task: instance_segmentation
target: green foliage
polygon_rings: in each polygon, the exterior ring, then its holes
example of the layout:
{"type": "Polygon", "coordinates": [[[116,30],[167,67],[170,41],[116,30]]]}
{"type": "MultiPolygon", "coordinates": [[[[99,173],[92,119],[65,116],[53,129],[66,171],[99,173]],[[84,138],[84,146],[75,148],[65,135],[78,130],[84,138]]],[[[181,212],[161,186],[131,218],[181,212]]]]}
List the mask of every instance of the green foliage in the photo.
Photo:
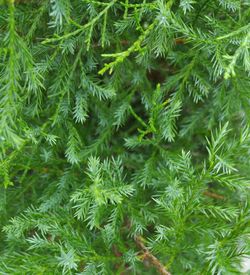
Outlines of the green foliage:
{"type": "Polygon", "coordinates": [[[173,274],[241,274],[242,258],[250,256],[250,211],[249,206],[250,126],[250,3],[246,0],[218,0],[206,1],[184,0],[124,0],[120,1],[70,0],[8,0],[0,2],[0,197],[0,274],[154,274],[162,268],[173,274]]]}

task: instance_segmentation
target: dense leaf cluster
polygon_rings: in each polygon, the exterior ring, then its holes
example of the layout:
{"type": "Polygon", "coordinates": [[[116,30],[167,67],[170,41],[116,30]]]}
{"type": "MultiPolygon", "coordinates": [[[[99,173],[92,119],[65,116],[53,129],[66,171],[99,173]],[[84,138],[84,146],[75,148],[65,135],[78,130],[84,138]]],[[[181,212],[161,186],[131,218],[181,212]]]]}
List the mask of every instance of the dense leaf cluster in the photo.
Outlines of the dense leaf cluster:
{"type": "Polygon", "coordinates": [[[240,274],[242,258],[250,255],[249,169],[250,165],[250,0],[111,0],[107,1],[81,0],[0,0],[0,252],[0,274],[153,274],[157,271],[161,274],[240,274]]]}

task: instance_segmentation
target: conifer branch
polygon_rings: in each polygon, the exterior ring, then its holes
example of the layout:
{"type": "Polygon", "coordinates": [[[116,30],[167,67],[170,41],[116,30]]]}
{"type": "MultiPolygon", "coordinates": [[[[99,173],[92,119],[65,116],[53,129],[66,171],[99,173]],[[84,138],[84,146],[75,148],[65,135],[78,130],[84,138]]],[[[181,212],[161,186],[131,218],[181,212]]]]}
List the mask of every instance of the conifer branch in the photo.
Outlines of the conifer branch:
{"type": "Polygon", "coordinates": [[[114,66],[118,65],[118,64],[123,62],[125,58],[129,57],[131,53],[136,52],[141,50],[141,45],[144,40],[157,23],[157,20],[156,20],[151,24],[150,24],[143,34],[141,34],[137,40],[125,51],[119,53],[111,54],[102,54],[103,57],[115,57],[115,61],[108,63],[110,64],[105,64],[105,66],[97,73],[101,75],[102,75],[107,71],[109,70],[110,75],[111,74],[113,70],[114,66]]]}
{"type": "Polygon", "coordinates": [[[66,34],[62,36],[54,38],[50,38],[43,41],[42,44],[52,43],[67,39],[71,38],[72,36],[76,36],[76,35],[81,33],[82,32],[86,29],[90,28],[92,29],[95,23],[104,15],[105,15],[108,10],[115,4],[117,0],[112,0],[98,15],[89,22],[82,26],[79,25],[78,29],[72,32],[66,34]]]}

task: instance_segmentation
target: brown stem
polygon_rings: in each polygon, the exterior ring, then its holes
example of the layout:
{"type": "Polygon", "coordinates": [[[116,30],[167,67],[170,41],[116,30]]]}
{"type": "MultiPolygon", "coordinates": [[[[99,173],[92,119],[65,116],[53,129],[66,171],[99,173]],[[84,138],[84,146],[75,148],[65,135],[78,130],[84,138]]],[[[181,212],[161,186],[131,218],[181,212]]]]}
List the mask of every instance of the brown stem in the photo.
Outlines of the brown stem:
{"type": "Polygon", "coordinates": [[[217,199],[222,200],[226,199],[225,198],[225,197],[216,193],[214,193],[210,191],[205,191],[202,193],[206,196],[217,199]]]}
{"type": "Polygon", "coordinates": [[[159,274],[164,275],[171,275],[171,273],[167,271],[163,264],[153,255],[145,245],[141,236],[136,236],[135,239],[135,241],[138,247],[143,251],[143,256],[142,254],[143,259],[147,259],[153,266],[155,266],[159,273],[159,274]]]}

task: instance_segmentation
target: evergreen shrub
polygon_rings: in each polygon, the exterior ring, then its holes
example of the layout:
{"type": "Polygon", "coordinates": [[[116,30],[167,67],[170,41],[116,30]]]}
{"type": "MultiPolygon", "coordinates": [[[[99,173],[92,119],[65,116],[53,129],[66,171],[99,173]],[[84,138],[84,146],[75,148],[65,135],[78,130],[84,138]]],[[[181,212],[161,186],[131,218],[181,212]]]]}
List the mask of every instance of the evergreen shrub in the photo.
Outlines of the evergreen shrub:
{"type": "Polygon", "coordinates": [[[250,255],[249,173],[250,169],[250,4],[249,0],[55,0],[2,0],[0,4],[0,245],[0,274],[174,274],[215,274],[240,274],[242,259],[250,255]]]}

